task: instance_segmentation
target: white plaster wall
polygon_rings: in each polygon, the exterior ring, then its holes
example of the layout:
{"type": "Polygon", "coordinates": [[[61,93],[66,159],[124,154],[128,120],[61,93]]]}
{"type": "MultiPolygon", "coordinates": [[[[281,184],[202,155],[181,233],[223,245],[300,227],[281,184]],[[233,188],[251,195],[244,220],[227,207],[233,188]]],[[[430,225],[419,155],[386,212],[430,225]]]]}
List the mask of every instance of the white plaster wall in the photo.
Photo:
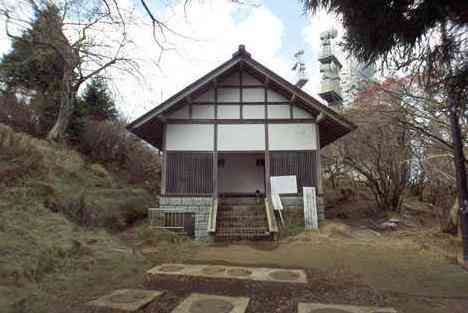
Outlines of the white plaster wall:
{"type": "Polygon", "coordinates": [[[246,72],[243,72],[242,75],[242,84],[244,85],[257,86],[261,86],[263,85],[262,82],[252,76],[246,72]]]}
{"type": "Polygon", "coordinates": [[[265,117],[265,107],[262,103],[262,105],[243,105],[243,119],[264,119],[265,117]]]}
{"type": "Polygon", "coordinates": [[[240,117],[240,105],[218,105],[217,108],[218,119],[239,119],[240,117]]]}
{"type": "Polygon", "coordinates": [[[218,159],[224,159],[224,166],[218,168],[218,174],[219,192],[224,193],[255,193],[257,189],[261,192],[265,192],[264,179],[264,166],[256,166],[256,160],[260,159],[264,160],[264,154],[219,154],[218,159]]]}
{"type": "Polygon", "coordinates": [[[287,103],[283,105],[268,105],[268,118],[271,119],[289,119],[290,117],[290,107],[287,103]]]}
{"type": "Polygon", "coordinates": [[[293,118],[311,118],[313,117],[312,114],[298,106],[294,105],[293,108],[293,118]]]}
{"type": "Polygon", "coordinates": [[[290,124],[269,124],[269,150],[317,150],[316,135],[316,125],[312,123],[302,123],[294,124],[288,123],[290,124]]]}
{"type": "Polygon", "coordinates": [[[243,101],[244,103],[253,102],[265,102],[265,93],[263,88],[243,88],[243,101]]]}
{"type": "Polygon", "coordinates": [[[188,119],[189,117],[189,106],[187,105],[185,105],[176,111],[168,115],[169,118],[174,119],[188,119]]]}
{"type": "Polygon", "coordinates": [[[214,126],[211,124],[167,124],[166,131],[166,150],[191,151],[209,151],[213,150],[214,140],[214,126]]]}
{"type": "Polygon", "coordinates": [[[218,102],[239,102],[240,100],[240,88],[218,88],[218,102]]]}
{"type": "Polygon", "coordinates": [[[215,99],[214,94],[214,90],[215,89],[211,88],[210,89],[206,91],[206,92],[202,94],[198,97],[193,100],[195,102],[214,102],[215,99]]]}
{"type": "Polygon", "coordinates": [[[220,124],[218,127],[218,151],[257,151],[259,150],[264,151],[265,147],[265,128],[264,124],[220,124]]]}
{"type": "Polygon", "coordinates": [[[268,102],[288,102],[288,99],[285,97],[274,91],[270,89],[268,89],[267,92],[267,96],[268,102]]]}
{"type": "Polygon", "coordinates": [[[215,116],[214,111],[214,105],[209,105],[193,104],[192,107],[192,118],[195,119],[214,119],[215,116]]]}

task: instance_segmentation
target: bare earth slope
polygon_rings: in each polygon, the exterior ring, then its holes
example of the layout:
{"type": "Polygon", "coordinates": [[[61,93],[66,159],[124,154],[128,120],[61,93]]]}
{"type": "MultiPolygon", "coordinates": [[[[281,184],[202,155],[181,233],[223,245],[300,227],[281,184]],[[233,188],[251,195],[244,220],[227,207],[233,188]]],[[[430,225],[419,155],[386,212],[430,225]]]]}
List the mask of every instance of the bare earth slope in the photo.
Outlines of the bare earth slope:
{"type": "Polygon", "coordinates": [[[54,312],[54,303],[79,303],[82,296],[86,299],[93,295],[98,295],[111,284],[113,288],[130,285],[142,278],[135,274],[141,272],[144,262],[144,258],[105,230],[114,230],[123,228],[155,200],[146,190],[128,184],[107,172],[102,166],[86,162],[77,152],[15,132],[0,123],[0,312],[54,312]]]}

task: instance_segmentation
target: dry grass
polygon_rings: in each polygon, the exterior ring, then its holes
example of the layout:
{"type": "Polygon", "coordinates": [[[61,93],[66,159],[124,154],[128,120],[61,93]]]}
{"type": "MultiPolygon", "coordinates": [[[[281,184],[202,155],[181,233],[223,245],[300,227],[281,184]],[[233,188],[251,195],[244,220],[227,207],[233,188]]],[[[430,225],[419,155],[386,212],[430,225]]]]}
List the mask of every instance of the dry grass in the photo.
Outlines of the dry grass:
{"type": "Polygon", "coordinates": [[[125,178],[120,178],[108,172],[100,165],[87,162],[76,151],[25,135],[0,124],[0,312],[51,312],[65,310],[66,306],[86,302],[91,298],[116,288],[136,286],[142,281],[143,272],[149,265],[144,257],[121,240],[105,231],[101,226],[111,230],[124,228],[145,215],[147,206],[154,205],[155,198],[144,189],[128,184],[125,178]]]}

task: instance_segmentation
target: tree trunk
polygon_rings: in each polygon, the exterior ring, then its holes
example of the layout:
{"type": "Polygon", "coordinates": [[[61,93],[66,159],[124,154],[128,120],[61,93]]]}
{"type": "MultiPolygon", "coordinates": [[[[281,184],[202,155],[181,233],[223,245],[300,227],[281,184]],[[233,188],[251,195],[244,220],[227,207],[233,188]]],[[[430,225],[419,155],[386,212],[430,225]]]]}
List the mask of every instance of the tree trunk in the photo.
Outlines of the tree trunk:
{"type": "Polygon", "coordinates": [[[457,104],[452,90],[449,90],[448,95],[448,104],[451,133],[454,149],[454,162],[456,174],[456,178],[458,193],[459,213],[462,232],[463,244],[463,254],[464,266],[468,268],[468,189],[466,173],[464,150],[460,126],[459,115],[457,108],[457,104]]]}
{"type": "Polygon", "coordinates": [[[447,33],[446,23],[441,23],[441,36],[444,49],[444,56],[448,72],[449,79],[446,83],[447,89],[447,100],[449,115],[449,120],[452,140],[454,148],[454,162],[459,203],[459,209],[460,223],[462,231],[463,251],[463,267],[468,270],[468,189],[466,173],[464,149],[460,123],[460,115],[459,108],[463,108],[461,101],[461,97],[457,96],[456,82],[453,79],[454,75],[451,62],[453,56],[449,48],[451,43],[447,33]]]}
{"type": "Polygon", "coordinates": [[[63,33],[61,26],[58,35],[58,39],[55,44],[60,47],[61,55],[63,62],[63,71],[62,86],[59,113],[57,120],[48,134],[47,139],[53,141],[63,141],[67,129],[74,110],[74,101],[78,86],[73,85],[73,80],[74,70],[80,61],[79,52],[71,45],[66,37],[63,33]]]}
{"type": "Polygon", "coordinates": [[[53,141],[60,142],[64,140],[66,130],[67,130],[74,108],[74,92],[72,84],[72,79],[73,71],[70,69],[66,69],[64,72],[64,76],[60,100],[60,104],[59,113],[56,121],[54,125],[48,134],[47,139],[53,141]]]}

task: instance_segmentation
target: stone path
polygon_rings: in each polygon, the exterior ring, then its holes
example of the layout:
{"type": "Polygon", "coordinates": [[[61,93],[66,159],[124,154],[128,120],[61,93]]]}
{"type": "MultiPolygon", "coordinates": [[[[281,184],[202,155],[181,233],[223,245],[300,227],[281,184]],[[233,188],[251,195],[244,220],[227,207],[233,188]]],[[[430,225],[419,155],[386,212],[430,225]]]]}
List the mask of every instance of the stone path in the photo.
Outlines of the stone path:
{"type": "Polygon", "coordinates": [[[143,307],[154,300],[165,292],[159,291],[150,290],[128,289],[123,289],[121,290],[117,290],[109,294],[87,303],[88,306],[109,308],[132,312],[136,311],[143,307]]]}
{"type": "Polygon", "coordinates": [[[246,311],[249,301],[249,299],[245,297],[236,297],[220,296],[201,294],[197,293],[193,293],[188,297],[178,306],[175,309],[172,313],[243,313],[246,311]]]}
{"type": "Polygon", "coordinates": [[[303,270],[295,269],[283,269],[251,267],[226,266],[208,265],[169,264],[162,264],[151,269],[146,273],[150,277],[157,275],[176,275],[193,276],[211,278],[237,279],[274,282],[299,283],[307,283],[307,278],[306,274],[303,270]]]}
{"type": "MultiPolygon", "coordinates": [[[[175,275],[179,277],[191,277],[197,279],[219,279],[220,286],[229,279],[249,281],[276,282],[291,284],[289,288],[295,286],[301,290],[305,287],[299,284],[307,283],[307,276],[303,270],[293,269],[264,268],[212,265],[163,264],[147,271],[148,278],[157,280],[159,276],[171,280],[176,279],[175,275]]],[[[212,292],[194,293],[192,287],[187,289],[188,293],[184,293],[176,298],[176,302],[164,311],[169,313],[246,313],[250,303],[249,312],[257,312],[258,306],[258,299],[259,285],[244,294],[235,294],[235,289],[227,289],[225,294],[221,295],[207,294],[212,292]]],[[[163,300],[159,299],[165,291],[130,289],[121,289],[87,303],[87,305],[96,308],[105,308],[131,312],[142,310],[146,312],[145,306],[152,302],[153,309],[164,308],[163,300]]],[[[392,308],[315,303],[301,300],[305,302],[292,303],[297,313],[398,313],[392,308]]],[[[288,295],[286,299],[291,300],[296,297],[288,295]]],[[[265,297],[271,297],[268,292],[265,297]]],[[[172,288],[167,288],[168,293],[172,288]]],[[[289,312],[293,309],[291,305],[289,312]]],[[[276,304],[270,308],[275,308],[276,304]]]]}
{"type": "Polygon", "coordinates": [[[298,313],[397,313],[394,308],[372,307],[362,306],[340,305],[334,305],[318,303],[298,303],[298,313]]]}

